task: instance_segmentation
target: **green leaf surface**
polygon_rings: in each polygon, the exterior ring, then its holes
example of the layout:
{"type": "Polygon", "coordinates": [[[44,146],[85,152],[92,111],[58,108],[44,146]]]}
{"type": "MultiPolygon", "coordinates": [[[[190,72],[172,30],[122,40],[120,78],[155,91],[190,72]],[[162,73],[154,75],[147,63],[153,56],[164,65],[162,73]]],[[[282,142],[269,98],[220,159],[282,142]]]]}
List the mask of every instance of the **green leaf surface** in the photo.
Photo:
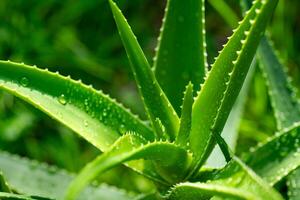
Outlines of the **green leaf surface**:
{"type": "Polygon", "coordinates": [[[179,119],[176,113],[162,89],[161,89],[149,64],[135,36],[125,18],[115,3],[111,0],[109,0],[112,12],[119,31],[119,33],[128,56],[132,69],[135,78],[143,101],[147,112],[152,123],[153,127],[156,131],[156,133],[161,133],[161,125],[157,123],[157,118],[161,121],[166,130],[166,132],[172,141],[174,140],[179,128],[179,119]]]}
{"type": "Polygon", "coordinates": [[[222,186],[232,187],[238,189],[246,190],[248,192],[252,193],[256,197],[253,199],[260,200],[270,199],[275,200],[281,200],[283,199],[279,193],[274,189],[270,186],[253,171],[240,160],[236,157],[233,157],[233,160],[226,165],[223,169],[219,171],[214,178],[210,183],[219,184],[222,186]]]}
{"type": "Polygon", "coordinates": [[[271,44],[266,37],[262,39],[260,46],[258,50],[258,57],[260,62],[260,66],[264,76],[267,83],[269,93],[277,124],[277,129],[280,130],[287,128],[291,126],[295,123],[300,121],[300,106],[299,101],[296,97],[295,89],[291,86],[290,79],[287,74],[287,70],[284,65],[282,65],[271,44]]]}
{"type": "Polygon", "coordinates": [[[266,143],[259,144],[257,148],[252,150],[252,151],[245,159],[246,163],[259,175],[271,185],[274,185],[289,174],[300,166],[300,129],[298,124],[288,130],[283,131],[278,133],[272,138],[265,142],[266,143]]]}
{"type": "MultiPolygon", "coordinates": [[[[53,118],[70,128],[102,151],[106,151],[119,137],[127,131],[136,131],[149,141],[154,140],[154,134],[149,127],[122,106],[108,96],[103,93],[83,84],[79,81],[74,81],[68,77],[64,77],[56,73],[49,72],[49,71],[21,64],[14,63],[9,61],[0,61],[0,88],[1,88],[21,98],[53,118]]],[[[137,162],[137,166],[130,166],[140,173],[147,173],[143,166],[141,169],[137,162]]],[[[153,177],[149,173],[147,177],[153,177]]]]}
{"type": "Polygon", "coordinates": [[[211,131],[213,131],[217,134],[220,134],[225,124],[229,114],[242,86],[256,51],[256,49],[276,6],[278,0],[267,0],[265,1],[256,1],[227,43],[222,50],[212,67],[204,84],[193,105],[192,120],[192,126],[190,140],[191,148],[195,155],[195,165],[194,169],[190,175],[197,172],[200,166],[204,164],[205,161],[213,149],[215,143],[212,137],[211,131]]]}
{"type": "Polygon", "coordinates": [[[246,190],[237,189],[232,187],[223,186],[218,184],[208,183],[190,183],[186,182],[188,183],[181,183],[173,187],[167,199],[174,200],[179,200],[183,199],[190,200],[208,200],[215,196],[224,198],[228,199],[227,198],[239,200],[252,200],[256,199],[254,195],[250,193],[246,190]]]}
{"type": "Polygon", "coordinates": [[[193,100],[193,86],[191,82],[187,85],[184,95],[184,96],[181,115],[180,122],[180,126],[178,134],[176,139],[176,143],[182,146],[187,146],[187,145],[189,142],[189,136],[191,128],[192,107],[194,101],[193,100]]]}
{"type": "MultiPolygon", "coordinates": [[[[6,153],[0,151],[0,168],[3,172],[13,190],[15,190],[23,194],[30,195],[47,197],[55,199],[63,199],[65,194],[66,189],[74,177],[74,176],[63,170],[58,169],[58,168],[34,161],[30,161],[30,160],[6,153]]],[[[131,200],[133,196],[126,193],[125,191],[109,186],[103,184],[103,185],[95,187],[94,186],[90,186],[85,189],[79,197],[78,199],[85,200],[131,200]]]]}
{"type": "Polygon", "coordinates": [[[129,134],[123,136],[114,144],[110,150],[99,156],[94,160],[88,164],[84,168],[79,174],[76,178],[71,184],[66,195],[66,199],[70,200],[74,199],[79,193],[88,183],[94,179],[101,173],[119,164],[130,161],[142,159],[155,161],[157,165],[157,169],[164,177],[167,181],[171,181],[171,183],[177,181],[185,175],[184,172],[188,167],[190,163],[191,157],[187,152],[187,151],[172,143],[164,142],[156,142],[150,143],[145,140],[139,136],[134,134],[129,134]]]}
{"type": "MultiPolygon", "coordinates": [[[[249,89],[256,67],[257,64],[255,60],[252,63],[249,71],[240,93],[229,115],[225,125],[221,134],[222,138],[223,137],[230,148],[230,149],[234,151],[238,137],[238,131],[240,123],[244,109],[244,107],[249,89]]],[[[215,148],[208,158],[206,165],[210,167],[217,168],[218,168],[222,167],[226,165],[226,161],[223,156],[219,146],[215,146],[215,148]]]]}
{"type": "Polygon", "coordinates": [[[195,91],[200,91],[200,85],[204,80],[205,72],[207,68],[206,53],[205,30],[205,15],[204,11],[205,9],[204,0],[168,0],[163,21],[161,32],[158,40],[158,44],[156,56],[154,59],[154,66],[155,74],[159,83],[177,112],[180,113],[180,107],[182,103],[182,94],[184,91],[185,87],[190,81],[193,83],[195,91]]]}
{"type": "Polygon", "coordinates": [[[89,86],[84,85],[79,81],[74,81],[68,77],[64,77],[56,73],[49,72],[49,71],[21,64],[14,63],[9,61],[0,61],[0,88],[1,88],[21,98],[53,118],[64,124],[80,135],[102,151],[104,151],[119,137],[127,131],[139,131],[146,138],[153,139],[153,132],[135,116],[100,91],[98,91],[89,86]]]}
{"type": "Polygon", "coordinates": [[[300,196],[300,168],[299,168],[296,170],[288,176],[287,181],[288,190],[288,194],[289,200],[298,200],[300,196]]]}

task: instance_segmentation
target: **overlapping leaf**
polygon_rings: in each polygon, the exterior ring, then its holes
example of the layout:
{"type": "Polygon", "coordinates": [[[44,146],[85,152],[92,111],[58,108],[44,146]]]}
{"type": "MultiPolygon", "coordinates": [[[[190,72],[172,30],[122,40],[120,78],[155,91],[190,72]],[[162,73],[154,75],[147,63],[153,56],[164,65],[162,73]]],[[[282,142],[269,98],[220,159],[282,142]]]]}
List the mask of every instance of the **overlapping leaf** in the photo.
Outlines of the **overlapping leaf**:
{"type": "Polygon", "coordinates": [[[183,178],[191,160],[191,157],[186,150],[172,143],[164,142],[157,142],[149,143],[144,139],[137,135],[133,134],[129,134],[123,136],[114,144],[110,150],[101,155],[91,162],[85,167],[71,184],[68,190],[67,194],[66,199],[71,200],[75,198],[82,189],[87,184],[101,173],[119,164],[133,160],[143,159],[148,160],[152,160],[156,163],[157,169],[164,178],[171,184],[183,178]]]}
{"type": "Polygon", "coordinates": [[[205,27],[205,0],[168,0],[162,27],[158,42],[157,53],[154,59],[154,68],[156,77],[159,83],[177,112],[180,113],[180,107],[182,103],[182,95],[186,85],[187,85],[190,80],[194,86],[194,91],[200,91],[200,85],[204,80],[205,72],[207,67],[206,56],[205,27]]]}
{"type": "MultiPolygon", "coordinates": [[[[115,3],[111,0],[109,0],[111,7],[119,32],[120,36],[122,40],[128,56],[139,90],[147,112],[152,123],[153,127],[156,131],[156,133],[161,133],[161,126],[160,121],[165,128],[167,135],[172,140],[174,140],[179,128],[179,119],[176,113],[162,89],[160,87],[148,62],[135,36],[122,13],[115,3]]],[[[157,136],[161,138],[163,136],[159,135],[157,136]]]]}
{"type": "Polygon", "coordinates": [[[245,160],[248,165],[259,175],[265,179],[271,186],[275,184],[294,170],[300,166],[300,130],[299,125],[296,126],[291,128],[285,132],[278,133],[272,140],[266,141],[266,143],[260,145],[254,150],[248,156],[245,160]]]}
{"type": "Polygon", "coordinates": [[[91,87],[86,86],[77,81],[74,81],[67,77],[64,77],[56,73],[52,73],[38,68],[6,61],[0,61],[0,87],[21,98],[67,126],[79,134],[84,138],[104,152],[120,135],[128,131],[139,131],[146,138],[153,139],[153,134],[150,129],[128,111],[100,91],[96,91],[91,87]]]}
{"type": "Polygon", "coordinates": [[[214,142],[212,138],[211,131],[213,131],[217,134],[220,134],[223,128],[229,114],[242,86],[262,35],[273,12],[277,3],[276,0],[256,1],[240,25],[222,51],[213,65],[211,70],[193,106],[192,119],[192,126],[190,140],[191,148],[195,154],[196,158],[195,167],[193,173],[195,173],[208,157],[214,146],[214,142]]]}

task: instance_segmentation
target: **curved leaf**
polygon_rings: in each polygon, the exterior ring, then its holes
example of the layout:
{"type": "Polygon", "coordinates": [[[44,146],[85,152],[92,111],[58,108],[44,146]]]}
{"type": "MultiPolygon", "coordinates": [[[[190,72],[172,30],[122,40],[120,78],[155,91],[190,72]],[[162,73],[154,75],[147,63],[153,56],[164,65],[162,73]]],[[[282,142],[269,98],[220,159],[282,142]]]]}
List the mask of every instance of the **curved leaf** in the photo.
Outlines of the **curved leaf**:
{"type": "Polygon", "coordinates": [[[278,0],[267,0],[265,1],[256,1],[238,28],[231,37],[221,52],[213,65],[203,86],[193,105],[192,120],[192,126],[190,138],[191,149],[195,154],[195,166],[190,176],[198,171],[199,167],[204,164],[205,161],[211,152],[215,143],[212,137],[211,131],[213,131],[217,134],[220,134],[225,124],[229,114],[242,86],[255,53],[260,40],[264,32],[268,22],[274,10],[278,0]]]}
{"type": "Polygon", "coordinates": [[[251,153],[245,158],[246,163],[259,175],[264,179],[271,185],[275,184],[290,173],[296,169],[300,166],[300,131],[299,124],[295,124],[295,126],[287,130],[283,131],[279,133],[275,136],[264,143],[259,145],[256,149],[253,149],[251,153]]]}
{"type": "Polygon", "coordinates": [[[190,163],[191,156],[184,149],[179,147],[172,143],[164,142],[157,142],[149,143],[139,136],[137,135],[129,134],[123,136],[114,144],[110,150],[99,156],[94,160],[88,164],[86,166],[80,173],[72,183],[71,183],[67,192],[66,199],[71,200],[75,198],[78,194],[86,185],[100,174],[109,169],[119,164],[133,160],[143,159],[148,160],[154,160],[158,164],[157,168],[167,181],[171,181],[171,183],[176,181],[183,177],[186,170],[190,163]],[[164,170],[168,169],[167,173],[160,170],[164,170]]]}
{"type": "Polygon", "coordinates": [[[253,200],[257,198],[254,195],[250,193],[246,190],[237,189],[232,187],[223,186],[218,184],[208,183],[181,183],[173,187],[169,194],[167,199],[174,200],[186,199],[191,200],[208,200],[215,196],[219,197],[236,199],[241,200],[253,200]]]}
{"type": "Polygon", "coordinates": [[[274,111],[277,124],[277,129],[280,130],[287,128],[291,126],[296,122],[300,122],[300,106],[299,101],[296,97],[295,91],[290,83],[290,79],[287,75],[285,66],[281,64],[272,46],[266,37],[261,40],[260,46],[258,50],[258,57],[260,62],[260,66],[268,86],[268,89],[272,105],[274,111]]]}
{"type": "MultiPolygon", "coordinates": [[[[23,194],[30,195],[47,197],[55,199],[63,199],[65,192],[65,190],[71,181],[74,177],[74,176],[65,171],[42,163],[38,163],[37,161],[30,161],[30,160],[6,153],[0,151],[0,168],[3,172],[13,190],[15,190],[23,194]]],[[[124,191],[110,186],[104,185],[99,186],[95,187],[90,186],[85,189],[79,197],[78,199],[85,200],[131,200],[134,196],[128,194],[124,191]]]]}
{"type": "Polygon", "coordinates": [[[158,45],[156,55],[154,59],[154,68],[156,77],[159,83],[177,112],[180,113],[180,107],[182,103],[182,94],[186,85],[187,85],[190,80],[194,86],[194,91],[200,91],[200,85],[204,80],[205,72],[207,69],[206,49],[205,32],[205,15],[204,11],[205,9],[204,0],[168,0],[162,27],[158,41],[158,45]]]}
{"type": "MultiPolygon", "coordinates": [[[[80,81],[74,81],[68,77],[64,77],[56,73],[49,72],[49,71],[21,64],[14,63],[9,61],[0,61],[0,88],[1,88],[21,98],[53,118],[64,124],[70,128],[102,151],[106,151],[119,137],[127,131],[136,131],[149,141],[154,140],[154,134],[151,129],[117,102],[101,92],[94,89],[90,86],[83,85],[80,81]]],[[[146,174],[146,176],[156,180],[158,178],[152,176],[147,170],[141,169],[139,164],[135,163],[132,167],[138,172],[146,174]]]]}
{"type": "Polygon", "coordinates": [[[277,200],[281,200],[283,199],[279,193],[274,189],[270,186],[254,172],[241,161],[237,157],[233,157],[233,160],[226,165],[223,169],[217,172],[215,178],[210,182],[215,184],[219,184],[223,186],[231,187],[248,191],[254,195],[256,200],[263,200],[268,199],[277,200]]]}
{"type": "Polygon", "coordinates": [[[38,68],[6,61],[0,61],[0,88],[1,88],[23,99],[48,115],[59,121],[67,126],[87,140],[95,146],[104,151],[121,135],[128,131],[140,131],[143,136],[149,140],[153,139],[153,132],[135,116],[100,91],[96,91],[91,87],[83,85],[80,81],[74,81],[68,77],[64,77],[56,73],[52,73],[38,68]]]}
{"type": "Polygon", "coordinates": [[[177,143],[182,146],[187,146],[189,141],[188,141],[191,128],[191,123],[193,99],[193,84],[190,82],[187,86],[185,91],[184,96],[183,102],[181,115],[180,122],[180,126],[179,131],[176,138],[176,143],[177,143]]]}
{"type": "MultiPolygon", "coordinates": [[[[161,121],[166,130],[166,132],[172,141],[174,140],[179,128],[179,119],[168,99],[160,87],[148,62],[135,36],[122,13],[115,3],[111,0],[109,1],[119,32],[121,38],[129,59],[132,69],[134,75],[143,101],[147,112],[154,128],[157,134],[161,132],[161,125],[157,123],[157,118],[161,121]]],[[[157,136],[161,138],[163,136],[159,135],[157,136]]]]}

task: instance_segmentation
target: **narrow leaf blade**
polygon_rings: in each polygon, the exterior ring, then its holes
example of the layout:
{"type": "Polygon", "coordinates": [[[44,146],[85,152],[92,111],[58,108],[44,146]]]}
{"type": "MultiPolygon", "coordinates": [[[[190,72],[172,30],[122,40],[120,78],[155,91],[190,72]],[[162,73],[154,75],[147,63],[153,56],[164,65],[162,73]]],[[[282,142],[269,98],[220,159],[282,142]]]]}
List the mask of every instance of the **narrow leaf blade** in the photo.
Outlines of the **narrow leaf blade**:
{"type": "Polygon", "coordinates": [[[193,82],[195,91],[200,91],[200,85],[204,80],[205,72],[207,67],[206,54],[205,29],[205,16],[204,11],[205,9],[204,0],[168,0],[165,14],[158,44],[158,48],[156,56],[154,60],[154,66],[156,78],[170,100],[176,111],[180,114],[180,107],[182,103],[182,94],[189,81],[193,82]]]}
{"type": "Polygon", "coordinates": [[[213,65],[212,69],[209,74],[193,106],[192,119],[192,126],[190,138],[191,149],[196,155],[194,171],[191,174],[196,172],[205,161],[211,152],[215,144],[210,131],[213,131],[220,135],[226,122],[228,116],[242,86],[250,66],[260,40],[264,32],[268,22],[276,6],[277,2],[276,0],[269,0],[265,1],[256,1],[238,28],[228,42],[213,65]]]}
{"type": "Polygon", "coordinates": [[[184,95],[184,96],[181,115],[180,122],[180,126],[178,134],[175,142],[182,146],[187,146],[190,132],[191,128],[192,107],[194,101],[193,100],[193,86],[191,82],[187,85],[184,95]]]}
{"type": "Polygon", "coordinates": [[[259,175],[265,179],[270,185],[274,185],[289,174],[300,166],[300,154],[299,150],[300,144],[300,130],[299,124],[287,130],[278,133],[271,139],[262,144],[259,144],[245,159],[246,163],[259,175]]]}
{"type": "Polygon", "coordinates": [[[179,127],[179,119],[175,111],[170,103],[168,99],[160,87],[148,62],[135,36],[125,18],[115,3],[111,0],[109,1],[119,32],[121,38],[129,59],[138,87],[147,112],[154,128],[159,134],[160,130],[160,125],[157,124],[157,118],[161,121],[167,132],[171,140],[174,140],[179,127]]]}
{"type": "Polygon", "coordinates": [[[287,128],[291,126],[296,122],[300,122],[300,106],[299,101],[296,97],[295,90],[290,83],[290,79],[286,73],[286,69],[284,65],[281,64],[270,42],[265,36],[261,42],[260,46],[258,50],[258,57],[260,62],[260,66],[264,76],[267,83],[269,93],[277,124],[277,129],[280,130],[287,128]]]}

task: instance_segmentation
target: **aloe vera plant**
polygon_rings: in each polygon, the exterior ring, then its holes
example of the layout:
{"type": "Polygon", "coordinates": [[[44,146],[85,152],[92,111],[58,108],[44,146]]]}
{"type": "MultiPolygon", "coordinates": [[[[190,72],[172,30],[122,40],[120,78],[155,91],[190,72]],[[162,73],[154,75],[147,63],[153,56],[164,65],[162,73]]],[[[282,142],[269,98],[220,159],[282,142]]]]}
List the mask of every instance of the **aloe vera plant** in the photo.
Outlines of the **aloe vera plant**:
{"type": "Polygon", "coordinates": [[[0,183],[0,199],[36,199],[41,198],[70,199],[218,199],[284,199],[274,186],[288,176],[291,198],[297,195],[300,188],[297,179],[299,175],[300,158],[299,149],[300,143],[299,124],[300,108],[283,68],[264,35],[267,26],[276,7],[277,0],[255,0],[243,19],[228,40],[212,65],[208,67],[206,50],[205,11],[205,0],[168,0],[153,66],[151,66],[127,21],[115,2],[108,0],[115,21],[129,60],[134,77],[150,123],[145,122],[104,93],[71,78],[32,66],[6,61],[0,61],[0,87],[24,100],[71,129],[103,152],[80,171],[78,175],[73,175],[64,171],[4,153],[0,153],[0,183]],[[251,65],[256,54],[266,78],[278,126],[278,133],[250,151],[241,159],[236,156],[222,137],[230,131],[227,125],[237,121],[233,116],[239,115],[240,111],[232,108],[245,94],[241,90],[251,65]],[[150,194],[132,194],[104,185],[94,186],[88,185],[101,174],[120,164],[122,164],[146,177],[154,183],[156,189],[150,194]],[[217,143],[228,163],[222,168],[212,168],[206,163],[217,143]]]}

